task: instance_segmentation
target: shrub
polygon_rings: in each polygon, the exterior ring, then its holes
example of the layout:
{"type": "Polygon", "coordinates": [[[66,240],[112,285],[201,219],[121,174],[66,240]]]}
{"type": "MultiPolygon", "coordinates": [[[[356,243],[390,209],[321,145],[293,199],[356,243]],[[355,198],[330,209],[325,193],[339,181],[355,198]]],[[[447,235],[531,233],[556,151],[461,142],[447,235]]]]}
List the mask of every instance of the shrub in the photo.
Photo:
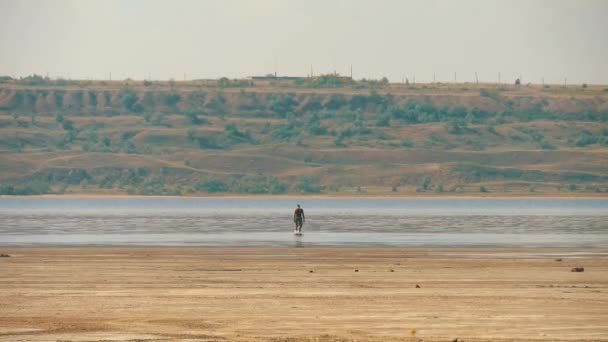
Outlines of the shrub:
{"type": "Polygon", "coordinates": [[[232,190],[232,192],[258,194],[281,194],[286,193],[288,189],[288,185],[279,181],[275,176],[244,176],[234,180],[232,190]]]}
{"type": "Polygon", "coordinates": [[[188,122],[192,124],[197,125],[209,124],[211,122],[203,118],[202,120],[196,113],[192,112],[186,112],[185,115],[187,119],[188,122]]]}
{"type": "Polygon", "coordinates": [[[213,136],[208,136],[198,137],[196,140],[198,144],[201,149],[225,149],[229,147],[228,143],[223,143],[219,138],[219,137],[212,135],[213,136]]]}
{"type": "Polygon", "coordinates": [[[521,137],[521,136],[510,133],[509,136],[512,140],[520,142],[522,142],[526,140],[521,137]]]}
{"type": "Polygon", "coordinates": [[[249,132],[245,131],[240,131],[235,123],[230,123],[225,126],[225,131],[228,133],[229,137],[230,137],[243,142],[248,142],[253,143],[255,142],[249,132]]]}
{"type": "Polygon", "coordinates": [[[26,121],[18,121],[17,123],[19,127],[21,127],[25,128],[29,127],[29,123],[26,121]]]}
{"type": "Polygon", "coordinates": [[[347,104],[347,102],[344,96],[340,94],[335,94],[330,97],[330,98],[325,105],[324,108],[328,110],[336,110],[340,108],[341,108],[347,104]]]}
{"type": "Polygon", "coordinates": [[[50,79],[48,77],[44,77],[36,74],[25,77],[18,81],[23,84],[32,86],[45,85],[50,83],[50,79]]]}
{"type": "Polygon", "coordinates": [[[220,180],[216,179],[210,179],[202,182],[196,185],[196,190],[211,193],[216,193],[229,192],[230,189],[228,185],[220,180]]]}
{"type": "Polygon", "coordinates": [[[166,106],[171,107],[175,107],[179,101],[180,101],[181,97],[178,93],[171,93],[166,95],[164,101],[166,106]]]}
{"type": "Polygon", "coordinates": [[[592,135],[592,133],[588,131],[583,131],[581,134],[580,138],[576,141],[575,145],[578,147],[582,147],[599,143],[600,141],[599,137],[592,135]]]}
{"type": "Polygon", "coordinates": [[[431,180],[427,178],[423,181],[422,188],[425,192],[426,191],[428,190],[431,183],[431,180]]]}
{"type": "Polygon", "coordinates": [[[499,136],[501,136],[501,134],[496,131],[494,126],[492,125],[487,125],[486,127],[486,131],[492,134],[499,136]]]}
{"type": "Polygon", "coordinates": [[[136,131],[127,131],[122,134],[122,140],[126,141],[133,138],[138,132],[136,131]]]}
{"type": "Polygon", "coordinates": [[[377,121],[376,122],[376,126],[379,127],[390,127],[390,116],[386,115],[382,115],[384,116],[379,117],[377,121]]]}
{"type": "Polygon", "coordinates": [[[62,123],[62,128],[67,131],[75,130],[74,129],[73,122],[69,120],[63,120],[62,123]]]}
{"type": "Polygon", "coordinates": [[[125,142],[125,149],[124,149],[127,154],[134,154],[139,152],[138,148],[137,147],[133,141],[129,140],[125,142]]]}
{"type": "Polygon", "coordinates": [[[275,126],[272,130],[271,135],[274,139],[283,140],[288,140],[294,138],[300,134],[300,130],[296,121],[291,121],[285,125],[279,125],[275,126]]]}
{"type": "Polygon", "coordinates": [[[322,125],[321,121],[318,115],[315,113],[310,117],[305,126],[305,129],[311,133],[313,135],[324,135],[328,132],[326,127],[322,125]]]}
{"type": "Polygon", "coordinates": [[[98,103],[97,98],[97,94],[95,92],[91,91],[88,92],[89,100],[89,105],[94,107],[97,106],[98,103]]]}
{"type": "Polygon", "coordinates": [[[314,180],[312,178],[308,177],[300,177],[298,181],[299,182],[294,185],[294,190],[301,193],[320,193],[321,191],[321,187],[315,184],[314,180]]]}
{"type": "Polygon", "coordinates": [[[294,107],[299,104],[293,99],[293,95],[289,94],[284,95],[273,95],[270,101],[270,105],[269,107],[271,111],[275,112],[278,116],[283,118],[287,117],[287,114],[293,112],[294,107]]]}
{"type": "Polygon", "coordinates": [[[14,186],[10,185],[0,184],[0,195],[15,195],[15,190],[14,186]]]}
{"type": "Polygon", "coordinates": [[[539,142],[539,143],[540,148],[547,150],[551,150],[555,149],[555,146],[554,146],[548,142],[544,140],[543,140],[539,142]]]}
{"type": "Polygon", "coordinates": [[[409,139],[406,139],[401,142],[401,146],[406,148],[410,148],[415,146],[415,142],[409,139]]]}
{"type": "Polygon", "coordinates": [[[77,106],[81,107],[83,104],[83,95],[84,97],[83,91],[77,91],[72,93],[72,99],[76,104],[77,106]]]}
{"type": "Polygon", "coordinates": [[[133,90],[129,89],[125,89],[121,91],[121,103],[123,107],[132,112],[138,113],[143,112],[144,108],[140,102],[140,100],[137,95],[133,90]]]}
{"type": "Polygon", "coordinates": [[[55,105],[57,108],[62,108],[64,103],[64,92],[62,91],[55,91],[53,95],[54,99],[55,105]]]}
{"type": "Polygon", "coordinates": [[[37,195],[49,193],[49,184],[43,181],[39,180],[33,180],[35,181],[30,181],[25,184],[19,186],[9,185],[0,185],[0,194],[5,195],[37,195]]]}
{"type": "Polygon", "coordinates": [[[448,133],[452,134],[457,135],[463,134],[468,130],[466,122],[458,121],[459,120],[454,120],[449,123],[448,128],[448,133]]]}
{"type": "Polygon", "coordinates": [[[27,102],[27,105],[32,106],[34,106],[36,102],[37,97],[35,93],[31,91],[26,91],[25,94],[25,98],[27,102]]]}

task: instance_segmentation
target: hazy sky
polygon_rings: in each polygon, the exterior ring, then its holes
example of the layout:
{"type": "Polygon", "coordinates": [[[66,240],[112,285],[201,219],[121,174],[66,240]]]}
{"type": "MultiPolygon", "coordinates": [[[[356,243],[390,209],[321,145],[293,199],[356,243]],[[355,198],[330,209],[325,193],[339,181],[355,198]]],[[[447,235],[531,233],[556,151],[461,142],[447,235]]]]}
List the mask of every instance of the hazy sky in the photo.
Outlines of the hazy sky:
{"type": "Polygon", "coordinates": [[[232,78],[275,72],[281,75],[307,75],[312,63],[315,74],[334,72],[348,74],[352,64],[354,78],[379,78],[386,75],[391,81],[402,81],[406,76],[419,82],[432,81],[435,73],[437,81],[453,81],[455,71],[459,82],[474,81],[476,71],[481,81],[496,81],[500,71],[503,81],[511,82],[521,73],[524,82],[540,83],[543,76],[547,83],[562,83],[566,76],[569,83],[608,83],[608,0],[475,0],[417,1],[395,0],[217,0],[185,1],[130,0],[64,1],[0,0],[0,75],[24,76],[34,73],[56,77],[107,79],[111,71],[113,79],[135,78],[176,79],[213,78],[224,76],[232,78]]]}

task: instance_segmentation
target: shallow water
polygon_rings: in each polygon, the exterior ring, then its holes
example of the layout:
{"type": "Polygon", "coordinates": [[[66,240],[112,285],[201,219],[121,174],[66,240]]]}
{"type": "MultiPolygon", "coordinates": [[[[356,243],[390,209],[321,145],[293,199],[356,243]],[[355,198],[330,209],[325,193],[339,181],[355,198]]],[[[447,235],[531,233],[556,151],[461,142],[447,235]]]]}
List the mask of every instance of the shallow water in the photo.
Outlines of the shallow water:
{"type": "Polygon", "coordinates": [[[323,246],[352,247],[394,246],[403,247],[608,247],[608,200],[570,200],[440,199],[404,200],[382,199],[348,200],[304,200],[300,202],[304,207],[307,219],[302,238],[291,235],[293,227],[292,214],[296,203],[292,200],[159,198],[143,199],[10,199],[0,199],[0,246],[87,246],[92,245],[133,246],[288,246],[302,247],[323,246]]]}

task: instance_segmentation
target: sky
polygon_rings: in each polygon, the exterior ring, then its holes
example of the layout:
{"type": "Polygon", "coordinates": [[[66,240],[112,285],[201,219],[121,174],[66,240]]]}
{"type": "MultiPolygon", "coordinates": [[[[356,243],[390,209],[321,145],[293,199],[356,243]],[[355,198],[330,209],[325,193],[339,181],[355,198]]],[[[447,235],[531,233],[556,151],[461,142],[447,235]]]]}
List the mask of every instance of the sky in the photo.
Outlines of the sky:
{"type": "Polygon", "coordinates": [[[608,84],[608,0],[262,0],[0,0],[0,75],[19,77],[36,73],[54,78],[87,79],[140,79],[191,79],[227,77],[234,78],[272,73],[300,76],[334,72],[349,76],[352,65],[353,77],[373,79],[388,77],[391,82],[403,82],[406,77],[411,82],[474,82],[477,76],[480,82],[498,82],[512,82],[521,75],[523,83],[608,84]]]}

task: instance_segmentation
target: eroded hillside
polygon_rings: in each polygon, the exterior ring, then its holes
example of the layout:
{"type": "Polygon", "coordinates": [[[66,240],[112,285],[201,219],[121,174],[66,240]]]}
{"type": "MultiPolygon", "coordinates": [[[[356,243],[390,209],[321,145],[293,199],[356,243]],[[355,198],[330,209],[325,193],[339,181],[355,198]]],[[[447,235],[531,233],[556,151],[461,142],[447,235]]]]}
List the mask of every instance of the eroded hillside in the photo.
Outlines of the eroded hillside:
{"type": "Polygon", "coordinates": [[[580,88],[478,85],[386,85],[370,89],[355,84],[338,88],[312,88],[289,84],[211,84],[203,82],[168,83],[128,81],[30,85],[17,82],[0,83],[0,191],[5,194],[68,193],[155,194],[253,193],[258,194],[309,193],[348,194],[474,193],[561,194],[608,192],[608,90],[601,87],[580,88]]]}

